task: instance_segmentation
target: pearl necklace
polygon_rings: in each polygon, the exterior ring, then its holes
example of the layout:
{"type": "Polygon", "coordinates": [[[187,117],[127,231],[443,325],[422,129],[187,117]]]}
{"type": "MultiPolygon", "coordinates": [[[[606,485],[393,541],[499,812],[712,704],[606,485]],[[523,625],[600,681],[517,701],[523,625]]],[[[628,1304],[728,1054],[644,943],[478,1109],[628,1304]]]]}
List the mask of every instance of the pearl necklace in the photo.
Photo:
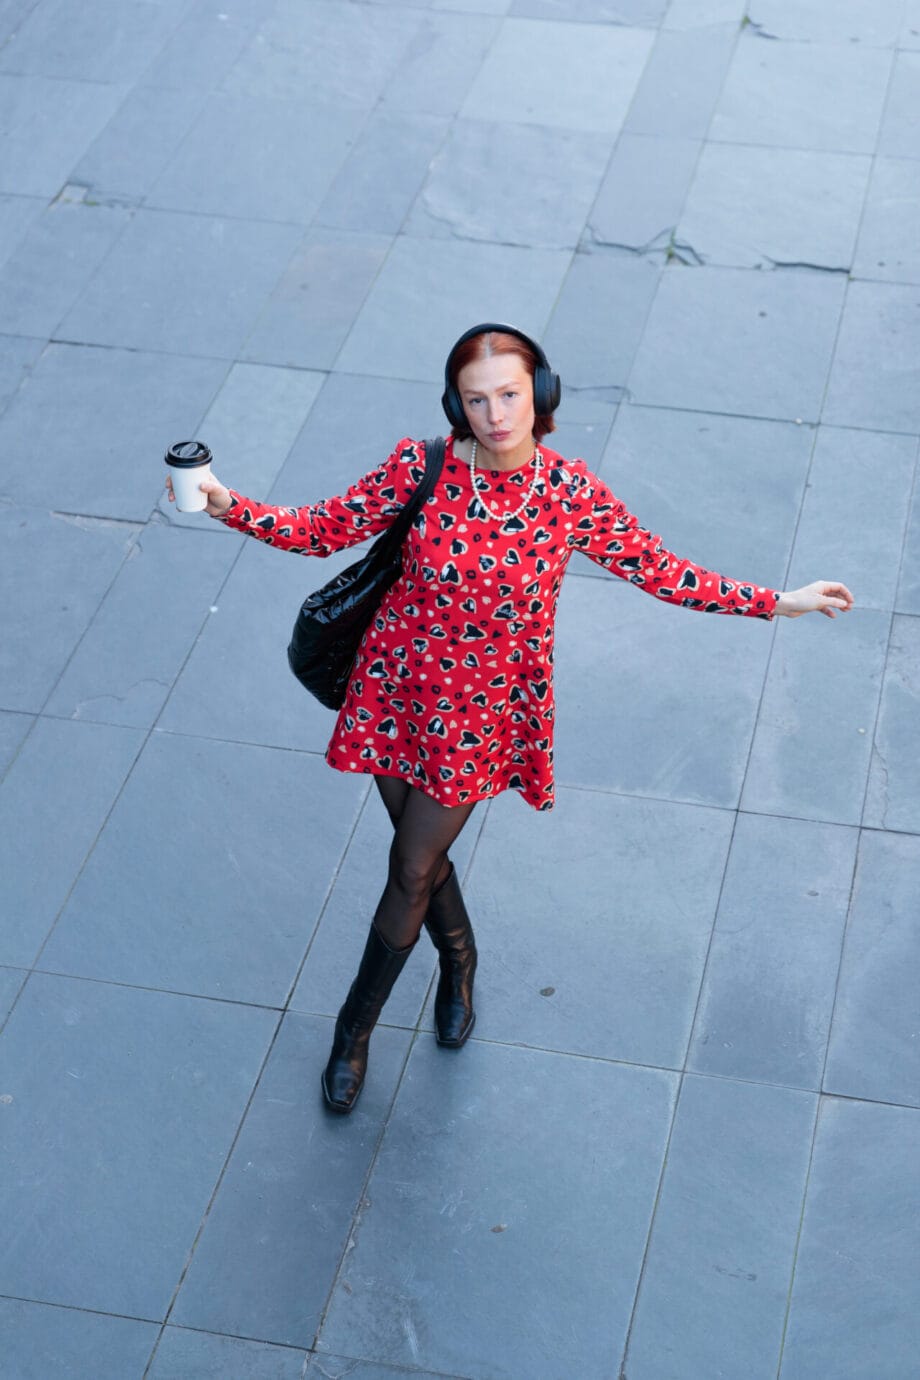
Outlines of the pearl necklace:
{"type": "Polygon", "coordinates": [[[476,470],[477,441],[473,440],[469,461],[469,465],[473,492],[486,516],[483,521],[490,517],[495,521],[503,523],[518,516],[531,501],[541,472],[543,461],[539,447],[535,446],[532,461],[534,465],[534,473],[529,487],[521,503],[512,511],[497,514],[480,490],[476,470]]]}

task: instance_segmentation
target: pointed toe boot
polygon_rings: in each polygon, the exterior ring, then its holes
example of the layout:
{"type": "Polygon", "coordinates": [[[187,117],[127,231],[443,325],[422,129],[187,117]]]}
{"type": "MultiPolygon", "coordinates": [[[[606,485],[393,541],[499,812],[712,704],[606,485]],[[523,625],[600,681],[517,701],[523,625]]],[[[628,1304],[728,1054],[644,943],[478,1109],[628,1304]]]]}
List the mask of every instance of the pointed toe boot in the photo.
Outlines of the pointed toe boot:
{"type": "Polygon", "coordinates": [[[385,1003],[414,945],[401,950],[392,950],[372,923],[357,975],[337,1018],[331,1052],[321,1079],[321,1085],[326,1106],[333,1112],[345,1115],[352,1110],[362,1089],[366,1073],[370,1038],[385,1003]]]}
{"type": "Polygon", "coordinates": [[[460,1048],[469,1037],[475,1024],[475,1014],[472,1001],[473,983],[477,962],[477,953],[473,931],[453,864],[446,880],[430,899],[425,924],[439,955],[440,974],[435,1003],[436,1038],[439,1045],[450,1048],[460,1048]]]}

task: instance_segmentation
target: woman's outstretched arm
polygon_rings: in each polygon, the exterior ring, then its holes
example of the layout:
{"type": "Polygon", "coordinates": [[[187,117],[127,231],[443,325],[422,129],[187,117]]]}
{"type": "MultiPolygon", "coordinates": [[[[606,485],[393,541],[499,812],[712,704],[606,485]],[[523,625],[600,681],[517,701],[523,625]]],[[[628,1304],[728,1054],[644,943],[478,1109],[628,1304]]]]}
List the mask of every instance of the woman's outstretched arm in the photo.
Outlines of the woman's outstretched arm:
{"type": "Polygon", "coordinates": [[[660,537],[645,529],[608,487],[585,467],[579,471],[573,498],[579,519],[574,525],[571,545],[611,572],[663,600],[704,612],[738,614],[768,619],[778,615],[795,617],[817,610],[830,617],[853,606],[853,596],[843,583],[820,580],[794,591],[784,592],[719,574],[667,550],[660,537]]]}
{"type": "MultiPolygon", "coordinates": [[[[209,500],[205,512],[235,529],[277,547],[306,555],[325,556],[358,543],[385,530],[401,510],[424,476],[423,452],[417,443],[405,437],[385,462],[356,482],[342,495],[300,507],[277,506],[252,500],[225,486],[214,475],[200,485],[209,500]]],[[[171,482],[167,479],[170,501],[173,497],[171,482]]]]}

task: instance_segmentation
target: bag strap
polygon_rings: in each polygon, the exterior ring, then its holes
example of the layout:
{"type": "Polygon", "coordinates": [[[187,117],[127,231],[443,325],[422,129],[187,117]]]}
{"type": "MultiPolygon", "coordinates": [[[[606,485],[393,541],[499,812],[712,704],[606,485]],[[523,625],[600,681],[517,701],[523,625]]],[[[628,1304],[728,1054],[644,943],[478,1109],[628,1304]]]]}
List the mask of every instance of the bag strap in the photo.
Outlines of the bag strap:
{"type": "Polygon", "coordinates": [[[387,531],[387,549],[395,552],[403,543],[416,517],[433,490],[440,475],[446,450],[446,445],[443,436],[423,441],[425,458],[425,475],[387,531]]]}

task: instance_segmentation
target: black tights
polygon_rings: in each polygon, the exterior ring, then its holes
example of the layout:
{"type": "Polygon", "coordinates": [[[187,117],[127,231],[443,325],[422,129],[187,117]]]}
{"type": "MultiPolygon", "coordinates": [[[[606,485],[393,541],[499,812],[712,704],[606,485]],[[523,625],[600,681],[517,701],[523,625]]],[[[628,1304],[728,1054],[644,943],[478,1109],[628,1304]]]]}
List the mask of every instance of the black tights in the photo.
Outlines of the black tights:
{"type": "Polygon", "coordinates": [[[449,875],[448,851],[462,830],[474,808],[474,804],[451,807],[442,805],[400,778],[375,776],[375,782],[395,829],[394,839],[390,850],[388,880],[374,917],[374,924],[388,945],[394,949],[403,949],[415,942],[423,925],[431,894],[449,875]]]}

